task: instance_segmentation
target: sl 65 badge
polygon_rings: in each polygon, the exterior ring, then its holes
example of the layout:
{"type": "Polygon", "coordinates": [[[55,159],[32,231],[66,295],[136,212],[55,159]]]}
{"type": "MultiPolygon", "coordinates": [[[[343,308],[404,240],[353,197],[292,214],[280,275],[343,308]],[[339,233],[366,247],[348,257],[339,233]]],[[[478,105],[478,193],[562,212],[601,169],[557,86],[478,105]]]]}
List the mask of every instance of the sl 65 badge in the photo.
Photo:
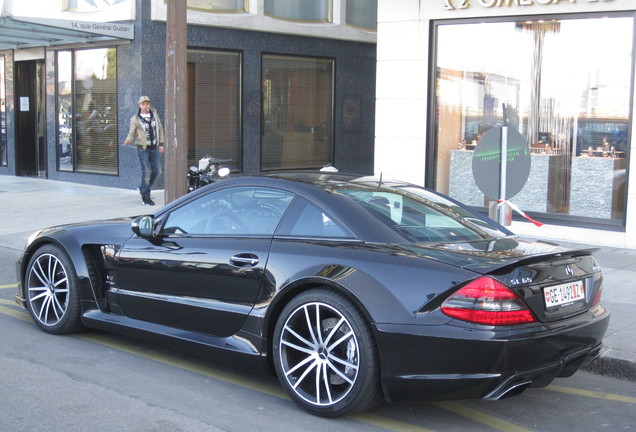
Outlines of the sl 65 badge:
{"type": "Polygon", "coordinates": [[[510,281],[511,285],[529,284],[533,282],[533,279],[530,277],[524,277],[520,278],[515,278],[510,281]]]}
{"type": "Polygon", "coordinates": [[[467,8],[470,6],[470,0],[444,0],[445,5],[444,8],[448,10],[462,9],[467,8]],[[455,6],[456,3],[459,6],[455,6]]]}

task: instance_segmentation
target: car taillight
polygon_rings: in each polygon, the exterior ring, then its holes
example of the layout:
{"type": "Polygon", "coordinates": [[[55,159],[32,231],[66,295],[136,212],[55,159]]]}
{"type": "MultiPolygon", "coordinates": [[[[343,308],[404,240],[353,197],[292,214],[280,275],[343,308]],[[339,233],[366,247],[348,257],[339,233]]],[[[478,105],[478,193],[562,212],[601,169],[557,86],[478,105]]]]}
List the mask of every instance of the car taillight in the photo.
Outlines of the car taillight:
{"type": "Polygon", "coordinates": [[[590,302],[590,307],[597,305],[600,301],[602,292],[602,288],[599,288],[594,297],[591,303],[590,302]]]}
{"type": "Polygon", "coordinates": [[[600,278],[599,287],[591,303],[590,302],[590,307],[597,305],[600,301],[602,293],[603,283],[603,275],[601,272],[600,278]]]}
{"type": "Polygon", "coordinates": [[[490,277],[482,276],[471,282],[454,293],[442,303],[441,309],[443,313],[453,318],[478,324],[503,326],[523,324],[535,322],[536,320],[524,302],[512,291],[502,283],[490,277]]]}

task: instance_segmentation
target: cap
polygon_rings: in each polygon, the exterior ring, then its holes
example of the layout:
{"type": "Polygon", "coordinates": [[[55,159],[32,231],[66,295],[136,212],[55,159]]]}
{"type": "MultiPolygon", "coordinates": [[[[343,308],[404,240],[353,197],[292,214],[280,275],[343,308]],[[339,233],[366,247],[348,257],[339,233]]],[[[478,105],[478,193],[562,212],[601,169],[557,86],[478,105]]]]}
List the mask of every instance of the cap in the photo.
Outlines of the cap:
{"type": "Polygon", "coordinates": [[[143,102],[150,102],[150,98],[147,96],[141,96],[138,101],[138,104],[141,104],[143,102]]]}

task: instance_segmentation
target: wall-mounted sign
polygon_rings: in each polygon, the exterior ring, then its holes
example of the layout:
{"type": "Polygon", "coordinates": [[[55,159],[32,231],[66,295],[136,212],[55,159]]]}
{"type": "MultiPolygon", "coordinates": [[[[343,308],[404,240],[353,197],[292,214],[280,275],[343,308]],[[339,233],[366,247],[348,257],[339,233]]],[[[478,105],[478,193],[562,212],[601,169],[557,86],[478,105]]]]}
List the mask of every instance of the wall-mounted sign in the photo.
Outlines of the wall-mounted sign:
{"type": "Polygon", "coordinates": [[[134,40],[134,25],[130,24],[103,22],[95,22],[71,20],[67,20],[27,17],[12,17],[13,20],[23,22],[42,25],[64,29],[84,32],[98,35],[124,39],[134,40]]]}
{"type": "Polygon", "coordinates": [[[442,0],[444,4],[444,9],[451,10],[466,9],[474,5],[484,8],[506,7],[521,6],[550,5],[554,5],[564,3],[570,3],[574,4],[579,3],[603,3],[612,2],[615,0],[442,0]]]}

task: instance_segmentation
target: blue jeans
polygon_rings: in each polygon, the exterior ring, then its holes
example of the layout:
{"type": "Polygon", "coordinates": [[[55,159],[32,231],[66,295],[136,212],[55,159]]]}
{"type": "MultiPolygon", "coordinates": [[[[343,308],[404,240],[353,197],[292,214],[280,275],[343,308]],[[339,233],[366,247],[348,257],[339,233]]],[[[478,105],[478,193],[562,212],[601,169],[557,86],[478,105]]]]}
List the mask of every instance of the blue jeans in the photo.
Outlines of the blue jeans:
{"type": "Polygon", "coordinates": [[[141,182],[139,188],[142,197],[150,197],[150,192],[151,188],[160,176],[162,172],[161,159],[161,155],[157,149],[148,149],[144,150],[138,147],[138,155],[141,168],[141,182]]]}

